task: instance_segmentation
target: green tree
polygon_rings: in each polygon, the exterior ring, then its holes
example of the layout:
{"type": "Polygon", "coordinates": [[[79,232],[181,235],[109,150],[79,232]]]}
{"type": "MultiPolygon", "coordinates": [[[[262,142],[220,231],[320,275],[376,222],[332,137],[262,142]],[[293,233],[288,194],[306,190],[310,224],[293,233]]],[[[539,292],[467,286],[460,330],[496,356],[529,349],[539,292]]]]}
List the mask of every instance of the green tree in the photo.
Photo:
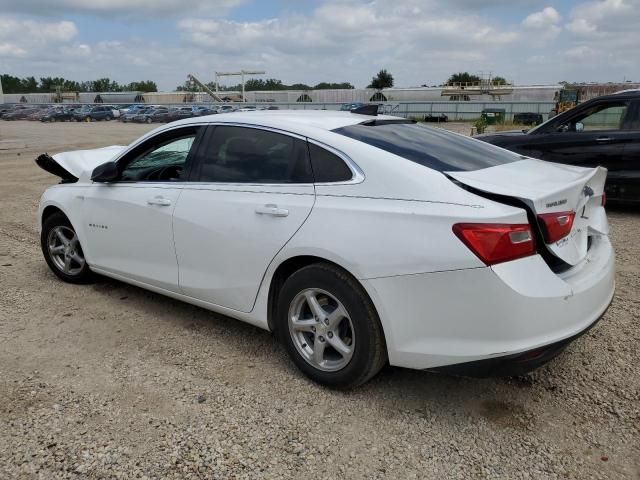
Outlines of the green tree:
{"type": "Polygon", "coordinates": [[[507,85],[508,82],[507,81],[504,77],[498,76],[496,76],[491,79],[493,85],[507,85]]]}
{"type": "Polygon", "coordinates": [[[289,86],[289,89],[294,90],[311,90],[312,88],[311,86],[301,83],[296,83],[289,86]]]}
{"type": "Polygon", "coordinates": [[[470,74],[467,72],[457,72],[459,73],[452,74],[447,81],[447,84],[471,84],[480,83],[481,79],[479,76],[470,74]]]}
{"type": "Polygon", "coordinates": [[[15,93],[24,93],[23,86],[21,79],[17,77],[7,74],[0,75],[0,80],[2,84],[4,93],[10,94],[15,93]]]}
{"type": "Polygon", "coordinates": [[[38,90],[38,83],[35,78],[32,76],[31,77],[27,77],[21,80],[22,90],[24,93],[37,92],[38,90]]]}
{"type": "Polygon", "coordinates": [[[144,80],[137,82],[132,82],[122,87],[122,90],[127,91],[155,92],[159,91],[155,82],[150,80],[144,80]]]}
{"type": "Polygon", "coordinates": [[[385,69],[381,69],[377,75],[373,77],[371,82],[367,88],[373,88],[379,90],[386,88],[390,88],[393,87],[394,81],[392,74],[385,69]]]}
{"type": "Polygon", "coordinates": [[[335,83],[325,82],[321,82],[317,84],[312,88],[319,90],[324,89],[354,89],[355,87],[351,84],[348,82],[335,83]]]}

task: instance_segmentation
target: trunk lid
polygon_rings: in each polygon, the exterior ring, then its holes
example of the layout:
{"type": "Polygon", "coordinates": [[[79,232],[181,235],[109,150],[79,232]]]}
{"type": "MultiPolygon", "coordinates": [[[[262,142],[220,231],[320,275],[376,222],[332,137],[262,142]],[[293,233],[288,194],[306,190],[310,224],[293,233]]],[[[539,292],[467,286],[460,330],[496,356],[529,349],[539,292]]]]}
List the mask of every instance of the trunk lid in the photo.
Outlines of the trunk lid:
{"type": "Polygon", "coordinates": [[[52,156],[46,153],[37,157],[36,164],[46,171],[60,177],[64,183],[69,183],[77,181],[83,172],[90,172],[96,167],[111,160],[126,148],[125,146],[111,146],[102,148],[87,150],[81,150],[59,153],[52,156]]]}
{"type": "Polygon", "coordinates": [[[478,191],[519,200],[526,205],[530,213],[536,217],[536,225],[532,226],[542,232],[538,215],[565,212],[576,212],[572,227],[568,235],[553,243],[539,242],[552,254],[570,265],[576,265],[586,256],[589,244],[588,237],[593,234],[608,234],[608,228],[606,215],[602,206],[602,198],[607,170],[601,167],[587,168],[557,164],[533,159],[524,159],[519,161],[473,171],[463,171],[445,172],[445,174],[459,182],[478,191]]]}

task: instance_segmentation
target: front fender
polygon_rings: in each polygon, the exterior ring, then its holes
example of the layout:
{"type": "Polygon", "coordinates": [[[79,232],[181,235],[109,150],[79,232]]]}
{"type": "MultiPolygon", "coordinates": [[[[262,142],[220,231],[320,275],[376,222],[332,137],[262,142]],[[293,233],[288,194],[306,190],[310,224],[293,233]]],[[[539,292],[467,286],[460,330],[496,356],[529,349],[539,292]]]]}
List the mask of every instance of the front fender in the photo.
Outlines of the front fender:
{"type": "Polygon", "coordinates": [[[90,245],[88,244],[84,219],[84,194],[87,187],[83,185],[71,184],[60,184],[49,188],[44,192],[39,203],[37,232],[42,232],[43,215],[47,207],[53,207],[61,211],[69,220],[79,238],[86,259],[90,264],[92,258],[90,245]]]}

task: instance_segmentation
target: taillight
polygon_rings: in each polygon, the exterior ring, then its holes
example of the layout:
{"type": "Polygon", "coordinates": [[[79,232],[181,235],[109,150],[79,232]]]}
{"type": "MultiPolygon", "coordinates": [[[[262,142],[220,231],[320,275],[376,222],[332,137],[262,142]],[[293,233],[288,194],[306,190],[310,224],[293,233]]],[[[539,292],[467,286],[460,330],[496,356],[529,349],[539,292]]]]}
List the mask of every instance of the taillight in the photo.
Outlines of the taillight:
{"type": "Polygon", "coordinates": [[[601,203],[602,207],[605,207],[606,205],[606,192],[603,192],[602,195],[601,199],[601,203]]]}
{"type": "Polygon", "coordinates": [[[546,243],[553,243],[563,238],[569,234],[571,230],[575,216],[575,212],[568,211],[566,212],[550,213],[538,215],[539,222],[541,227],[544,239],[546,243]]]}
{"type": "Polygon", "coordinates": [[[534,237],[529,224],[495,224],[473,223],[461,223],[453,225],[453,232],[467,247],[487,265],[492,265],[536,254],[534,237]]]}

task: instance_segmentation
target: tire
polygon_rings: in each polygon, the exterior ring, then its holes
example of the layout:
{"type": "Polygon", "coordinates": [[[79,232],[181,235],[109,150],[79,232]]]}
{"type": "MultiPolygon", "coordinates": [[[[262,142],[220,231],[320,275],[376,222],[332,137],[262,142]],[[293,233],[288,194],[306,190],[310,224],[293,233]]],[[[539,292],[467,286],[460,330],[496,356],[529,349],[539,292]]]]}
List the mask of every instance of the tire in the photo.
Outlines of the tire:
{"type": "Polygon", "coordinates": [[[146,119],[146,123],[150,124],[152,123],[152,119],[149,117],[147,118],[146,119]]]}
{"type": "Polygon", "coordinates": [[[110,115],[108,115],[106,118],[107,121],[110,121],[114,118],[110,115]]]}
{"type": "Polygon", "coordinates": [[[332,388],[343,389],[353,388],[364,383],[377,374],[387,361],[386,347],[382,327],[374,306],[361,285],[349,274],[336,266],[325,263],[317,263],[305,267],[292,274],[284,283],[279,293],[276,315],[275,329],[280,340],[285,346],[289,355],[298,368],[313,381],[332,388]],[[311,306],[313,302],[316,306],[315,314],[311,306]],[[318,351],[321,359],[318,363],[318,351]]]}
{"type": "Polygon", "coordinates": [[[45,260],[49,267],[59,278],[68,283],[81,284],[91,283],[94,279],[94,275],[84,257],[83,251],[73,227],[65,215],[60,212],[57,212],[48,217],[43,223],[41,235],[41,247],[45,260]],[[54,254],[55,250],[60,248],[64,251],[58,254],[54,254]],[[61,234],[68,242],[66,244],[58,234],[61,234]],[[67,257],[71,258],[67,264],[67,257]],[[69,248],[65,249],[68,244],[69,248]]]}

